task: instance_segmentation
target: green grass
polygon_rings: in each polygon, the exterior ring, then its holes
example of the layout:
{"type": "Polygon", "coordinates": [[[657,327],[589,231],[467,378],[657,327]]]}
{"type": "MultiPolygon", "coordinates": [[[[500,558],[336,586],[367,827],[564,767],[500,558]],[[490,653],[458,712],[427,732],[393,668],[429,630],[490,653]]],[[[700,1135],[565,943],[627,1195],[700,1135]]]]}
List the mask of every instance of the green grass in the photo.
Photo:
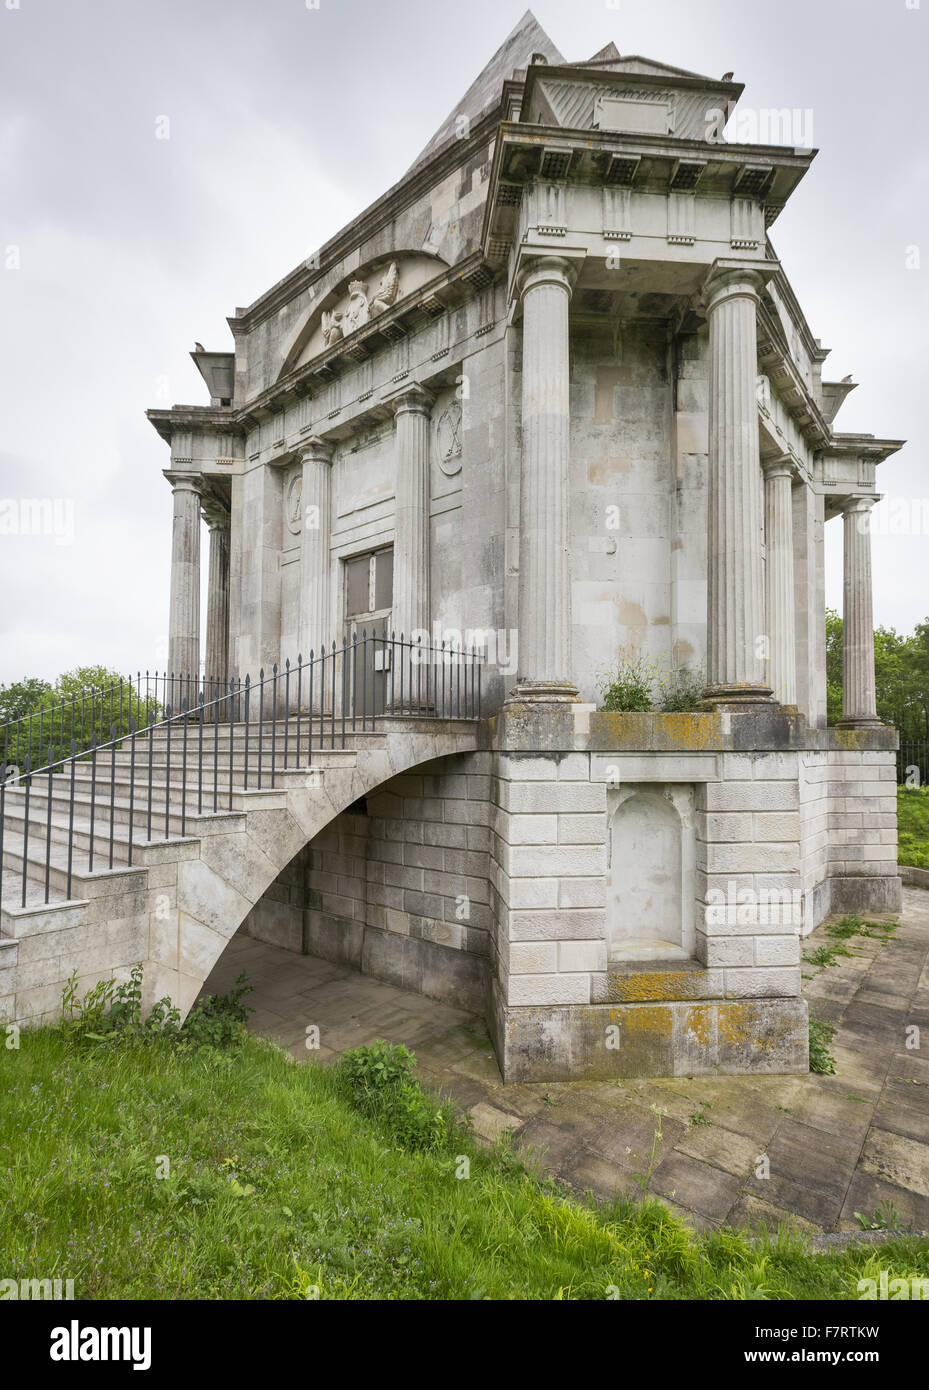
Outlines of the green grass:
{"type": "Polygon", "coordinates": [[[860,1248],[838,1255],[811,1255],[797,1236],[754,1244],[730,1231],[699,1237],[657,1202],[618,1202],[602,1211],[539,1183],[521,1169],[506,1147],[486,1153],[453,1127],[433,1150],[403,1148],[391,1126],[355,1108],[344,1075],[314,1064],[296,1065],[278,1048],[249,1036],[225,1049],[182,1047],[169,1038],[97,1041],[46,1029],[22,1032],[19,1050],[0,1049],[0,1244],[4,1278],[73,1278],[78,1299],[304,1298],[365,1299],[603,1299],[613,1285],[621,1298],[857,1298],[856,1281],[886,1268],[893,1276],[929,1275],[929,1242],[910,1237],[878,1250],[860,1248]],[[156,1177],[163,1155],[170,1159],[170,1177],[156,1177]],[[470,1160],[470,1177],[460,1178],[462,1155],[470,1160]]]}
{"type": "Polygon", "coordinates": [[[914,788],[898,787],[897,796],[898,830],[898,859],[899,863],[929,870],[929,787],[914,788]]]}

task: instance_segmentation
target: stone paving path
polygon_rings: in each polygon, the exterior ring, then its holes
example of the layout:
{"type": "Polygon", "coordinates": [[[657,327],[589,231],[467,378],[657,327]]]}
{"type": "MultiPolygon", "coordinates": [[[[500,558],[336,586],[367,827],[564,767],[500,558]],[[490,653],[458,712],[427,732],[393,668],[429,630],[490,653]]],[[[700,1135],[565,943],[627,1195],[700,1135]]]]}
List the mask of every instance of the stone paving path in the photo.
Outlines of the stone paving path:
{"type": "MultiPolygon", "coordinates": [[[[234,938],[204,989],[224,993],[244,967],[254,986],[252,1028],[283,1043],[300,1060],[329,1060],[343,1050],[381,1037],[410,1046],[419,1058],[421,1078],[471,1116],[477,1133],[490,1140],[507,1128],[540,1169],[599,1197],[641,1190],[632,1175],[643,1172],[659,1120],[652,1107],[663,1109],[662,1138],[650,1189],[699,1228],[726,1224],[773,1229],[782,1224],[809,1231],[856,1231],[855,1212],[894,1211],[906,1225],[929,1231],[929,892],[909,888],[900,925],[890,943],[855,936],[848,944],[854,954],[829,968],[803,967],[811,1013],[838,1026],[831,1048],[837,1074],[784,1077],[733,1077],[503,1086],[484,1024],[469,1013],[311,957],[300,956],[241,936],[234,938]],[[307,1025],[318,1026],[323,1046],[316,1052],[305,1047],[307,1025]],[[907,1049],[906,1026],[916,1024],[922,1031],[921,1049],[907,1049]],[[761,1155],[768,1156],[770,1177],[754,1176],[761,1155]]],[[[804,943],[806,953],[827,940],[822,927],[804,943]]]]}

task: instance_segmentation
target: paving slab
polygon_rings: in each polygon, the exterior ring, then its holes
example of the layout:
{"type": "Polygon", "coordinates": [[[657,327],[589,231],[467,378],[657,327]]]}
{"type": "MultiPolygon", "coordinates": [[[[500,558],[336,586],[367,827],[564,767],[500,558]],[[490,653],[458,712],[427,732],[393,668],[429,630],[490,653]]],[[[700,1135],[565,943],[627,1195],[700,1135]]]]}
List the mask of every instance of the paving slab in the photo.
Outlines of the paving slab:
{"type": "MultiPolygon", "coordinates": [[[[591,1191],[601,1201],[642,1191],[634,1176],[647,1165],[661,1111],[662,1136],[649,1189],[699,1229],[733,1225],[772,1231],[784,1226],[804,1231],[853,1232],[875,1214],[921,1231],[929,1230],[929,891],[907,888],[901,922],[891,941],[852,937],[848,955],[827,968],[804,964],[804,990],[813,1016],[838,1028],[829,1049],[837,1069],[832,1075],[677,1078],[504,1085],[482,1020],[452,1004],[427,998],[344,967],[235,935],[204,988],[212,994],[229,990],[244,967],[255,990],[247,999],[255,1010],[250,1025],[256,1032],[281,1039],[296,1061],[328,1065],[346,1048],[379,1037],[414,1048],[424,1084],[448,1098],[488,1143],[508,1128],[531,1165],[578,1191],[591,1191]],[[304,1047],[307,1021],[323,1028],[322,1047],[310,1052],[304,1047]],[[755,1175],[760,1158],[768,1157],[769,1177],[755,1175]],[[914,1048],[912,1024],[922,1029],[914,1048]]],[[[831,941],[822,927],[802,944],[805,954],[831,941]]]]}

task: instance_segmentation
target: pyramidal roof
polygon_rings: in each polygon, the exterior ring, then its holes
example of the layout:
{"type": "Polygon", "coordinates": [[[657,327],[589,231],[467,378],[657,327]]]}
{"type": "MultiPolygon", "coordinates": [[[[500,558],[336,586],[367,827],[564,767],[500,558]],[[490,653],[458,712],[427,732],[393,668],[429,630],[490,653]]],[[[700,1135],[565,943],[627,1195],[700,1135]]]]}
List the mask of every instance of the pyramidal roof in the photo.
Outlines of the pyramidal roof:
{"type": "Polygon", "coordinates": [[[414,170],[456,134],[455,120],[463,114],[473,124],[487,107],[497,103],[503,82],[512,77],[515,70],[528,67],[533,54],[541,53],[549,63],[562,64],[566,61],[529,9],[523,16],[410,167],[414,170]]]}

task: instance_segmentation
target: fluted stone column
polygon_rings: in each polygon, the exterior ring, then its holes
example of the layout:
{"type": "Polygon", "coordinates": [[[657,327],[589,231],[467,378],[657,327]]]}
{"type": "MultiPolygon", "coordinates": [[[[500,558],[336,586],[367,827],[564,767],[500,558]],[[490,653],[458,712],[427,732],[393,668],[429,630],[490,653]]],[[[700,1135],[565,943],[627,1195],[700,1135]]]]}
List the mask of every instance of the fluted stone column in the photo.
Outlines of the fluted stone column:
{"type": "Polygon", "coordinates": [[[312,437],[302,451],[301,507],[302,517],[299,628],[300,654],[305,662],[311,650],[318,654],[322,646],[333,641],[331,626],[330,563],[330,502],[332,449],[330,444],[318,437],[312,437]]]}
{"type": "Polygon", "coordinates": [[[172,675],[199,678],[200,664],[200,512],[201,480],[194,475],[166,472],[165,476],[172,482],[174,507],[172,541],[168,668],[172,675]]]}
{"type": "Polygon", "coordinates": [[[797,701],[795,600],[792,485],[795,466],[789,455],[764,463],[765,495],[765,602],[768,661],[767,680],[776,700],[785,705],[795,705],[797,701]]]}
{"type": "MultiPolygon", "coordinates": [[[[210,510],[207,514],[210,535],[207,609],[205,677],[210,682],[224,689],[229,678],[229,517],[210,510]]],[[[206,698],[215,698],[216,692],[206,698]]]]}
{"type": "MultiPolygon", "coordinates": [[[[433,397],[419,385],[412,385],[394,400],[396,427],[396,494],[392,628],[407,639],[421,633],[429,634],[431,624],[429,518],[430,480],[429,468],[430,424],[433,397]]],[[[426,635],[422,637],[424,643],[430,639],[426,635]]]]}
{"type": "Polygon", "coordinates": [[[849,500],[843,508],[844,540],[843,565],[843,714],[839,724],[846,727],[873,727],[882,725],[877,715],[873,631],[870,513],[876,498],[858,497],[849,500]]]}
{"type": "Polygon", "coordinates": [[[518,648],[518,679],[513,698],[552,701],[577,700],[577,688],[571,678],[571,604],[568,554],[569,398],[569,304],[575,277],[574,267],[564,258],[543,256],[530,261],[517,282],[522,303],[522,428],[518,648]]]}
{"type": "Polygon", "coordinates": [[[756,396],[757,360],[756,314],[762,278],[750,268],[717,266],[707,280],[710,376],[709,389],[707,682],[707,698],[721,705],[751,704],[770,699],[771,691],[765,679],[765,612],[763,582],[761,481],[756,396]]]}

